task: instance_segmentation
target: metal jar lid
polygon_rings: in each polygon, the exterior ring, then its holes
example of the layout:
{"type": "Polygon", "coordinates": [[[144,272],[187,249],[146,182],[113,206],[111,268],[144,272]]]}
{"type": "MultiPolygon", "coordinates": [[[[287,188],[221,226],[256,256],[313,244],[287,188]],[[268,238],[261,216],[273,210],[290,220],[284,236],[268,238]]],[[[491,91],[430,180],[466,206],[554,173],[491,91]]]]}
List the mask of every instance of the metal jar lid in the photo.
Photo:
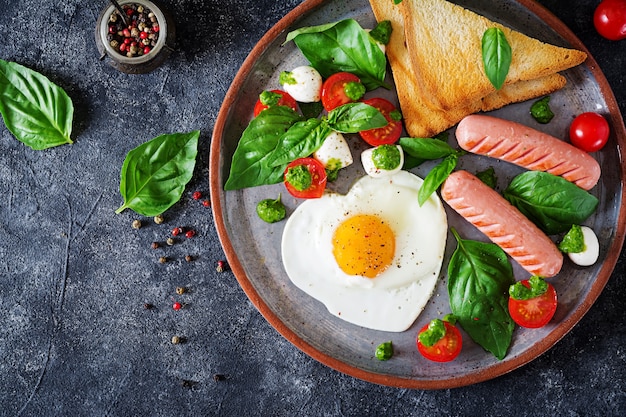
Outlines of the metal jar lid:
{"type": "Polygon", "coordinates": [[[146,0],[120,0],[116,2],[118,6],[129,5],[140,5],[154,13],[159,27],[159,35],[155,45],[149,53],[140,56],[130,57],[121,54],[112,47],[108,38],[109,34],[109,20],[111,15],[117,10],[117,6],[113,2],[101,12],[96,25],[95,33],[96,45],[100,55],[100,60],[107,60],[109,64],[120,71],[131,74],[140,74],[147,73],[162,65],[172,51],[175,40],[175,24],[170,14],[160,5],[154,1],[146,0]]]}

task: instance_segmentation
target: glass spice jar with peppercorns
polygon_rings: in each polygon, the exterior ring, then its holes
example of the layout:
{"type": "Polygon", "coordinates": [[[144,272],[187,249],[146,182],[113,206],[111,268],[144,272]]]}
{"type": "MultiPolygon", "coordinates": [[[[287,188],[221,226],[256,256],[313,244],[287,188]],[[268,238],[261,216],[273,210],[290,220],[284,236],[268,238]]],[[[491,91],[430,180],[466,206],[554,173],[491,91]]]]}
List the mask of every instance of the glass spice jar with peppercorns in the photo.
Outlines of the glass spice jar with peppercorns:
{"type": "Polygon", "coordinates": [[[151,71],[163,63],[171,51],[175,35],[175,31],[173,22],[167,11],[153,1],[145,0],[136,0],[132,1],[123,0],[114,2],[102,11],[96,27],[96,43],[102,59],[109,58],[110,64],[119,70],[128,73],[145,73],[151,71]]]}

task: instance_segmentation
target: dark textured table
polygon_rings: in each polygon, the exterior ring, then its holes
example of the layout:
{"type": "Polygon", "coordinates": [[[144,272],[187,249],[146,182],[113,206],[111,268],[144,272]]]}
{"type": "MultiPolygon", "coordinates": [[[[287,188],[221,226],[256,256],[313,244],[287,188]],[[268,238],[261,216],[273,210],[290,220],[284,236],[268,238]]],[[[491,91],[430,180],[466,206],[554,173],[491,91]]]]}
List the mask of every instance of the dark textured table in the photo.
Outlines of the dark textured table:
{"type": "MultiPolygon", "coordinates": [[[[75,104],[74,144],[36,152],[16,141],[2,124],[0,135],[0,415],[14,416],[85,415],[101,416],[248,415],[515,415],[626,416],[626,286],[624,253],[601,296],[577,326],[548,352],[521,368],[496,379],[467,387],[438,391],[407,390],[374,385],[334,371],[306,356],[277,333],[253,307],[230,272],[217,273],[216,265],[224,256],[217,238],[210,209],[201,204],[208,195],[208,150],[213,125],[227,88],[249,51],[265,32],[300,1],[296,0],[166,1],[177,25],[177,47],[163,67],[144,75],[124,75],[99,60],[93,33],[98,15],[107,2],[0,0],[0,59],[16,62],[43,73],[66,90],[75,104]],[[195,173],[180,202],[166,212],[163,225],[129,211],[113,214],[122,201],[118,190],[120,167],[128,150],[163,133],[202,130],[195,173]],[[196,230],[194,238],[178,238],[174,246],[163,244],[174,226],[196,230]],[[142,228],[131,228],[134,219],[142,219],[142,228]],[[181,311],[172,310],[174,300],[183,303],[181,311]],[[184,343],[172,344],[171,339],[178,334],[184,343]],[[195,190],[204,194],[199,201],[191,196],[195,190]],[[176,293],[177,286],[189,289],[182,295],[176,293]],[[159,249],[150,248],[153,241],[163,243],[159,249]]],[[[597,0],[541,1],[576,33],[599,63],[614,90],[622,112],[626,116],[626,40],[612,43],[599,37],[590,21],[597,0]]]]}

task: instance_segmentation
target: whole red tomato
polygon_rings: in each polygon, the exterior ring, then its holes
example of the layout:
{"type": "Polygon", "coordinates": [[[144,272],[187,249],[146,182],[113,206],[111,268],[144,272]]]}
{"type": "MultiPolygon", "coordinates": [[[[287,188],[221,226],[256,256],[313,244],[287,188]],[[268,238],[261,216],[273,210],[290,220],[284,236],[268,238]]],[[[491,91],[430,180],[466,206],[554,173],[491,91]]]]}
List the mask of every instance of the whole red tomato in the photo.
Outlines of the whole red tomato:
{"type": "Polygon", "coordinates": [[[607,142],[610,132],[609,124],[605,118],[599,114],[594,112],[586,112],[576,116],[570,126],[570,140],[573,145],[587,152],[595,152],[601,150],[607,142]]]}
{"type": "Polygon", "coordinates": [[[626,38],[626,0],[603,0],[597,7],[594,13],[593,19],[594,25],[598,33],[607,39],[615,41],[626,38]]]}

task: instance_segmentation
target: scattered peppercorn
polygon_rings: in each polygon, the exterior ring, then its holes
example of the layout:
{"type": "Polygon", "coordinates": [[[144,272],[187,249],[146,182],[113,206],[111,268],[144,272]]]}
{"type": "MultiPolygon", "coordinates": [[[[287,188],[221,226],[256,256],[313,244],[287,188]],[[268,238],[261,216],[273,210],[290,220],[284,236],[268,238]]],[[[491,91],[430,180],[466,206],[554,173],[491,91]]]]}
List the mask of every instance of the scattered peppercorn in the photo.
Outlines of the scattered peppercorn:
{"type": "Polygon", "coordinates": [[[193,257],[190,255],[186,255],[185,258],[186,261],[189,262],[193,261],[193,257]]]}
{"type": "Polygon", "coordinates": [[[189,380],[182,380],[181,382],[181,386],[185,388],[189,388],[189,389],[193,388],[193,386],[197,384],[197,382],[189,380]]]}
{"type": "Polygon", "coordinates": [[[222,374],[214,374],[213,379],[217,382],[222,381],[226,379],[226,376],[222,374]]]}
{"type": "Polygon", "coordinates": [[[202,197],[202,193],[200,191],[196,191],[192,194],[192,198],[195,200],[200,200],[202,197]]]}
{"type": "Polygon", "coordinates": [[[195,236],[196,232],[193,230],[188,230],[185,234],[185,235],[187,238],[191,238],[195,236]]]}
{"type": "Polygon", "coordinates": [[[182,304],[179,302],[174,302],[172,308],[176,311],[180,310],[182,308],[182,304]]]}
{"type": "Polygon", "coordinates": [[[159,262],[163,264],[167,262],[167,258],[163,256],[159,258],[159,262]]]}
{"type": "Polygon", "coordinates": [[[153,249],[157,249],[161,246],[160,245],[158,242],[154,242],[151,244],[151,248],[153,249]]]}
{"type": "Polygon", "coordinates": [[[175,244],[175,240],[174,239],[170,237],[169,239],[168,237],[166,241],[167,245],[171,246],[175,244]]]}
{"type": "Polygon", "coordinates": [[[181,227],[180,227],[176,227],[172,230],[172,234],[173,236],[177,236],[184,231],[183,230],[181,227]]]}
{"type": "Polygon", "coordinates": [[[181,295],[185,293],[186,292],[186,288],[184,287],[177,287],[176,290],[176,294],[181,295]]]}
{"type": "Polygon", "coordinates": [[[142,225],[141,221],[136,219],[132,223],[132,228],[135,229],[140,229],[142,225]]]}
{"type": "Polygon", "coordinates": [[[154,306],[150,303],[144,303],[144,309],[149,310],[153,308],[154,306]]]}
{"type": "Polygon", "coordinates": [[[164,221],[164,217],[161,215],[157,215],[156,217],[155,215],[153,219],[156,224],[162,224],[164,221]]]}
{"type": "Polygon", "coordinates": [[[217,266],[216,268],[217,272],[221,272],[220,273],[224,271],[226,266],[225,262],[222,260],[218,260],[217,262],[217,266]]]}

